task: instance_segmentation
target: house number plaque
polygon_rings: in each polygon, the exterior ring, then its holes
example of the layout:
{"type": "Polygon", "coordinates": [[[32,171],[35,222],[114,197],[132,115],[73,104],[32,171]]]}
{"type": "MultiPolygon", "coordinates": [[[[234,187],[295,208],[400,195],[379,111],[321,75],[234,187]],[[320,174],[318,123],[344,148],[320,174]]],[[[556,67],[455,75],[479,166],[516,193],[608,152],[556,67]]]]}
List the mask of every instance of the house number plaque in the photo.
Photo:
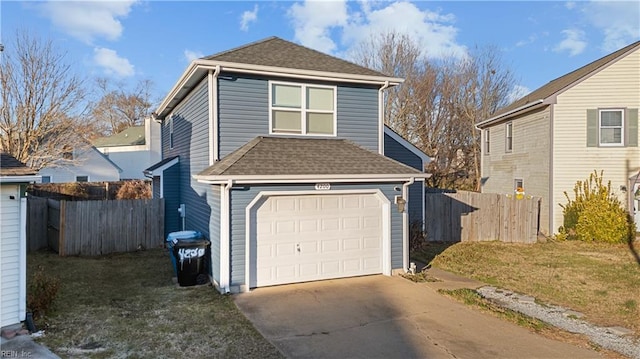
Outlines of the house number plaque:
{"type": "Polygon", "coordinates": [[[332,186],[328,183],[317,183],[319,184],[315,184],[315,189],[318,190],[329,190],[331,187],[332,186]]]}

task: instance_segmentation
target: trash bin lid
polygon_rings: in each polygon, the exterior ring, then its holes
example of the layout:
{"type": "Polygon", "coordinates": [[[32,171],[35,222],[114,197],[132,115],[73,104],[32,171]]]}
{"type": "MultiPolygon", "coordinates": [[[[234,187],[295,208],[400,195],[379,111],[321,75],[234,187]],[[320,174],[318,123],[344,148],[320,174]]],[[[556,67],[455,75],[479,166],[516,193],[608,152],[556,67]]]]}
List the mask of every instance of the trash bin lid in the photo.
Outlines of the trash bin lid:
{"type": "Polygon", "coordinates": [[[174,242],[174,247],[177,248],[200,248],[208,246],[211,242],[205,239],[191,240],[186,240],[180,239],[175,241],[174,242]]]}
{"type": "Polygon", "coordinates": [[[186,231],[181,231],[173,232],[169,233],[166,240],[168,242],[174,242],[174,243],[178,240],[192,240],[201,239],[202,237],[202,233],[192,230],[184,230],[186,231]]]}

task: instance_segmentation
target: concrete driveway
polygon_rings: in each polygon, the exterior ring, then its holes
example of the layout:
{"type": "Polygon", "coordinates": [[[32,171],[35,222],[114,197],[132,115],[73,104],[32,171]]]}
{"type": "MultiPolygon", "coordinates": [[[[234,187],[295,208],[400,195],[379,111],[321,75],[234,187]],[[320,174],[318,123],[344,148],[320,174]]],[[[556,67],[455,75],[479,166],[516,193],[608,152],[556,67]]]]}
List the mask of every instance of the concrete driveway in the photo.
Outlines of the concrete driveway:
{"type": "Polygon", "coordinates": [[[238,307],[264,336],[288,357],[293,358],[529,358],[600,358],[597,352],[544,338],[517,326],[472,310],[439,294],[433,289],[422,283],[414,283],[399,277],[370,276],[263,288],[234,296],[238,307]]]}

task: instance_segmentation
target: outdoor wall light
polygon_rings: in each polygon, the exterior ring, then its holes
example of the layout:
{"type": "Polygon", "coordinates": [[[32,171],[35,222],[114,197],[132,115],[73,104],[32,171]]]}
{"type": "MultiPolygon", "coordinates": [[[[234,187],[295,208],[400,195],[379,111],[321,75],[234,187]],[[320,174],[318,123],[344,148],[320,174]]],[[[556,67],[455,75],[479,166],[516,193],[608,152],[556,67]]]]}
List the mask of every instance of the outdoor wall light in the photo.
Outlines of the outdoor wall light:
{"type": "Polygon", "coordinates": [[[405,211],[406,201],[402,196],[396,196],[395,199],[395,203],[397,204],[398,210],[401,214],[402,213],[405,211]]]}

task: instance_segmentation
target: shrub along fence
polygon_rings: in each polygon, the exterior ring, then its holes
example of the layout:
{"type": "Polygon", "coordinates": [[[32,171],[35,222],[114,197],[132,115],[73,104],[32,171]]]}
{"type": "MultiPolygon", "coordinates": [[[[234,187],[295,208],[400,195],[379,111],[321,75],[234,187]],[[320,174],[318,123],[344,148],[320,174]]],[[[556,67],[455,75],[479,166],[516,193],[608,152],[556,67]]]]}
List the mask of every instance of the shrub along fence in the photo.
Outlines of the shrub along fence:
{"type": "Polygon", "coordinates": [[[541,198],[535,197],[527,197],[520,199],[510,196],[492,193],[481,193],[462,191],[448,193],[440,192],[426,193],[425,198],[426,221],[425,226],[428,240],[453,242],[464,241],[485,241],[496,240],[508,242],[533,243],[537,241],[541,198]]]}
{"type": "Polygon", "coordinates": [[[46,199],[30,196],[28,200],[29,216],[27,225],[28,231],[29,251],[47,247],[57,251],[60,256],[78,255],[85,256],[96,256],[119,252],[129,252],[144,248],[161,247],[164,242],[164,199],[117,200],[105,201],[71,201],[46,199]],[[37,214],[32,220],[31,213],[37,214]]]}

